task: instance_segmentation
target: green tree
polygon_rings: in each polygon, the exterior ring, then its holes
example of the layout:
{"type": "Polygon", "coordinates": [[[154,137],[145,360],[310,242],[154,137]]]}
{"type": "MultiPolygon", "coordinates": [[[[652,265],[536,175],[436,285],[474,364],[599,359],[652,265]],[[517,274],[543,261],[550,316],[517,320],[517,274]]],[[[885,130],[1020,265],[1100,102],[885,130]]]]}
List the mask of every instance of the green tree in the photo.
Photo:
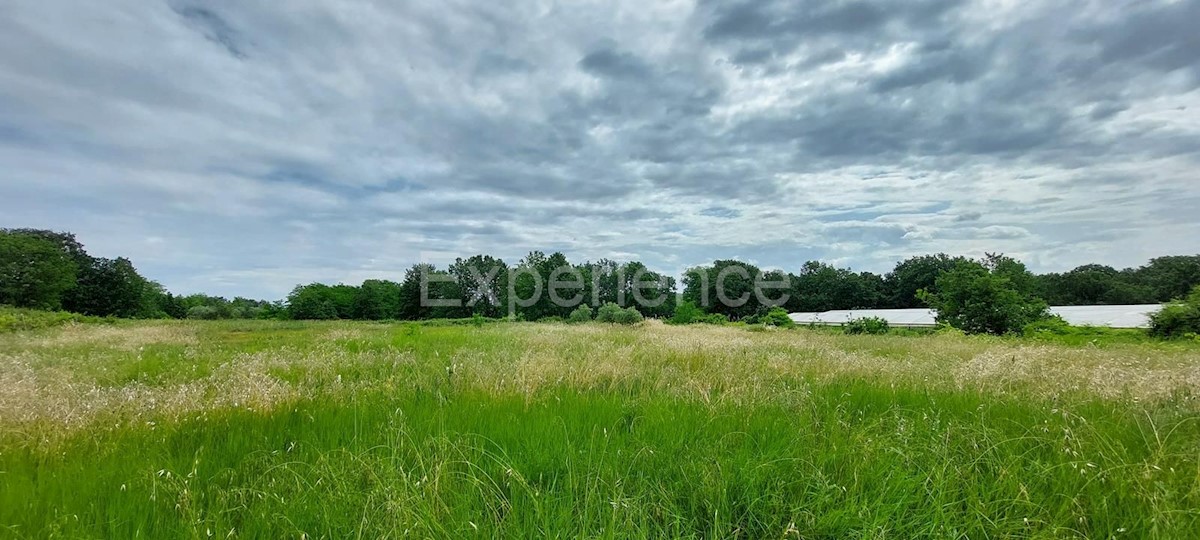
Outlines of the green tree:
{"type": "Polygon", "coordinates": [[[921,307],[923,303],[917,296],[918,291],[923,290],[936,294],[936,280],[942,273],[952,270],[960,263],[969,261],[963,257],[952,257],[944,253],[912,257],[900,262],[884,277],[886,302],[874,307],[907,308],[921,307]]]}
{"type": "Polygon", "coordinates": [[[66,306],[68,310],[88,315],[101,316],[134,317],[145,316],[148,310],[146,304],[147,293],[152,284],[138,273],[130,260],[120,257],[116,259],[92,258],[89,265],[80,270],[77,287],[68,295],[66,306]]]}
{"type": "Polygon", "coordinates": [[[1200,285],[1200,254],[1191,256],[1168,256],[1155,258],[1135,272],[1135,278],[1138,282],[1152,291],[1155,301],[1164,302],[1187,296],[1194,286],[1200,285]]]}
{"type": "Polygon", "coordinates": [[[9,304],[19,307],[46,309],[59,309],[63,307],[64,295],[76,285],[76,267],[73,261],[52,241],[32,235],[0,230],[0,304],[9,304]]]}
{"type": "Polygon", "coordinates": [[[1002,334],[1021,331],[1026,325],[1047,316],[1047,303],[1032,295],[1033,279],[1019,262],[990,255],[982,262],[961,262],[954,269],[939,276],[935,284],[937,292],[919,291],[919,296],[938,312],[937,321],[970,333],[1002,334]]]}
{"type": "Polygon", "coordinates": [[[755,282],[762,277],[762,271],[753,265],[735,260],[716,260],[712,265],[692,268],[685,272],[682,300],[692,303],[708,312],[725,315],[732,319],[740,319],[759,312],[761,303],[755,291],[755,282]]]}
{"type": "Polygon", "coordinates": [[[384,280],[366,280],[355,292],[353,315],[355,319],[364,320],[380,320],[399,318],[401,294],[401,284],[384,280]]]}
{"type": "Polygon", "coordinates": [[[453,276],[461,291],[464,306],[468,311],[487,317],[498,318],[504,315],[507,299],[509,268],[503,260],[487,255],[480,254],[465,259],[459,258],[449,267],[449,273],[453,276]]]}

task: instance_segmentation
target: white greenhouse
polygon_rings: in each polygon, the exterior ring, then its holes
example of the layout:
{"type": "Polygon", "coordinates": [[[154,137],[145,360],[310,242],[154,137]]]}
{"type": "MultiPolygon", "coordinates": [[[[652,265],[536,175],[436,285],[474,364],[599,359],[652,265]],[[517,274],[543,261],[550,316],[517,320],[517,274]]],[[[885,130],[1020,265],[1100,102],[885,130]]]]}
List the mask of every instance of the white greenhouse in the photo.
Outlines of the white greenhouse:
{"type": "MultiPolygon", "coordinates": [[[[1053,306],[1049,308],[1051,313],[1059,316],[1073,326],[1101,326],[1115,328],[1146,328],[1149,324],[1149,316],[1163,308],[1160,304],[1138,305],[1053,306]]],[[[821,312],[810,312],[790,313],[790,318],[798,324],[805,325],[813,324],[820,325],[841,326],[852,320],[867,317],[875,317],[887,320],[890,326],[915,328],[936,326],[936,311],[926,308],[914,309],[882,309],[836,310],[821,312]]]]}

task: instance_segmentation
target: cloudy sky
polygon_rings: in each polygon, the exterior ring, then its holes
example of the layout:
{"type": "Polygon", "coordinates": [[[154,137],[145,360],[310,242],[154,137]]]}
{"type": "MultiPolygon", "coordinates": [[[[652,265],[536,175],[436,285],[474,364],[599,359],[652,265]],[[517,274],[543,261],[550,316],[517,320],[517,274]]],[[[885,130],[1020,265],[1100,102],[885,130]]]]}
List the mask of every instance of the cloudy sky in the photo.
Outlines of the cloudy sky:
{"type": "Polygon", "coordinates": [[[668,273],[716,258],[739,258],[793,271],[810,258],[881,273],[908,255],[940,251],[975,256],[997,250],[1023,258],[1037,271],[1059,271],[1087,262],[1136,267],[1155,255],[1200,253],[1200,1],[867,0],[835,2],[777,1],[354,1],[46,0],[5,2],[0,8],[0,227],[35,227],[74,231],[94,255],[131,257],[142,272],[174,291],[280,298],[298,282],[396,278],[418,259],[444,264],[454,256],[489,252],[514,262],[530,249],[561,250],[572,259],[638,259],[668,273]]]}

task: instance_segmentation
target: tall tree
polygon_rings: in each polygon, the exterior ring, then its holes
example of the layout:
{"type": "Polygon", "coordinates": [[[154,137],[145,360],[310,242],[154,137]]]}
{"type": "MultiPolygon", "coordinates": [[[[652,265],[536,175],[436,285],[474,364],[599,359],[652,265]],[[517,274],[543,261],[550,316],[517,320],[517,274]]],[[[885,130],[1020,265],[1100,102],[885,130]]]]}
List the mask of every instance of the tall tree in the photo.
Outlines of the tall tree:
{"type": "Polygon", "coordinates": [[[884,277],[888,302],[882,307],[901,308],[915,308],[925,305],[917,296],[917,291],[922,290],[936,293],[936,280],[942,273],[952,270],[960,263],[969,261],[963,257],[952,257],[944,253],[912,257],[898,263],[893,270],[884,277]]]}
{"type": "Polygon", "coordinates": [[[62,309],[64,295],[75,286],[77,269],[74,262],[53,242],[44,238],[19,232],[0,231],[0,304],[10,304],[15,306],[44,309],[62,309]]]}
{"type": "Polygon", "coordinates": [[[151,284],[137,272],[130,260],[120,257],[116,259],[92,258],[89,265],[83,268],[79,274],[77,286],[68,297],[67,308],[72,311],[89,315],[102,316],[130,317],[147,316],[148,309],[145,303],[151,284]]]}

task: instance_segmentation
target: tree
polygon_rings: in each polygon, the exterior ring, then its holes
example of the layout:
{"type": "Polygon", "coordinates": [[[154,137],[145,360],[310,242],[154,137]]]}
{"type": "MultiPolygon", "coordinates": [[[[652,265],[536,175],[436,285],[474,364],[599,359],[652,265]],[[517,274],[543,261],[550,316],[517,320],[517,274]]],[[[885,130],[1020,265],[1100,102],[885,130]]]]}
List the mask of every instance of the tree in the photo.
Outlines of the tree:
{"type": "Polygon", "coordinates": [[[62,309],[64,295],[75,286],[77,269],[74,262],[50,240],[18,232],[0,231],[0,304],[9,304],[19,307],[46,309],[62,309]]]}
{"type": "Polygon", "coordinates": [[[507,298],[509,268],[503,260],[486,255],[475,255],[466,259],[459,258],[449,267],[449,273],[453,276],[461,291],[464,307],[472,313],[476,313],[486,317],[498,318],[503,316],[507,298]]]}
{"type": "Polygon", "coordinates": [[[891,272],[885,276],[886,307],[895,308],[917,308],[923,305],[916,293],[921,290],[936,293],[936,280],[942,273],[952,270],[960,263],[969,261],[963,257],[952,257],[944,253],[912,257],[898,263],[891,272]]]}
{"type": "Polygon", "coordinates": [[[1163,302],[1187,296],[1194,286],[1200,285],[1200,255],[1192,256],[1169,256],[1154,258],[1147,265],[1140,268],[1135,272],[1135,279],[1152,292],[1156,301],[1163,302]]]}
{"type": "Polygon", "coordinates": [[[152,285],[137,272],[130,260],[120,257],[116,259],[98,258],[91,258],[90,264],[80,270],[77,287],[68,295],[66,306],[70,311],[97,316],[135,317],[148,316],[151,309],[146,304],[147,294],[152,285]]]}
{"type": "Polygon", "coordinates": [[[938,312],[937,321],[971,333],[1002,334],[1021,331],[1027,324],[1046,317],[1048,312],[1046,303],[1032,294],[1032,276],[1024,269],[1024,265],[1010,259],[1004,260],[991,255],[982,262],[961,262],[954,269],[939,276],[935,283],[937,292],[919,291],[918,295],[938,312]]]}
{"type": "Polygon", "coordinates": [[[755,266],[735,260],[716,260],[711,266],[690,268],[685,274],[682,299],[695,305],[710,313],[723,314],[732,319],[740,319],[759,312],[761,303],[755,291],[755,280],[761,278],[763,272],[755,266]]]}
{"type": "Polygon", "coordinates": [[[849,269],[840,269],[824,263],[809,261],[802,266],[800,274],[791,278],[792,292],[787,308],[795,311],[816,312],[877,307],[884,303],[883,280],[880,276],[867,272],[857,274],[849,269]]]}
{"type": "Polygon", "coordinates": [[[1091,264],[1078,267],[1066,273],[1052,273],[1038,276],[1040,290],[1044,298],[1052,305],[1110,305],[1151,303],[1155,301],[1153,292],[1147,287],[1133,282],[1131,273],[1119,271],[1109,266],[1091,264]]]}
{"type": "Polygon", "coordinates": [[[399,317],[401,293],[401,285],[392,281],[380,280],[366,280],[356,291],[353,309],[353,318],[361,320],[379,320],[394,319],[399,317]]]}
{"type": "Polygon", "coordinates": [[[427,306],[423,305],[422,298],[422,286],[423,276],[433,273],[436,269],[430,264],[423,263],[414,265],[407,270],[400,286],[400,299],[398,305],[398,318],[402,320],[419,320],[427,317],[429,311],[427,306]]]}
{"type": "Polygon", "coordinates": [[[289,294],[287,302],[290,318],[297,320],[326,320],[339,318],[339,313],[334,291],[332,287],[319,283],[298,286],[289,294]]]}

